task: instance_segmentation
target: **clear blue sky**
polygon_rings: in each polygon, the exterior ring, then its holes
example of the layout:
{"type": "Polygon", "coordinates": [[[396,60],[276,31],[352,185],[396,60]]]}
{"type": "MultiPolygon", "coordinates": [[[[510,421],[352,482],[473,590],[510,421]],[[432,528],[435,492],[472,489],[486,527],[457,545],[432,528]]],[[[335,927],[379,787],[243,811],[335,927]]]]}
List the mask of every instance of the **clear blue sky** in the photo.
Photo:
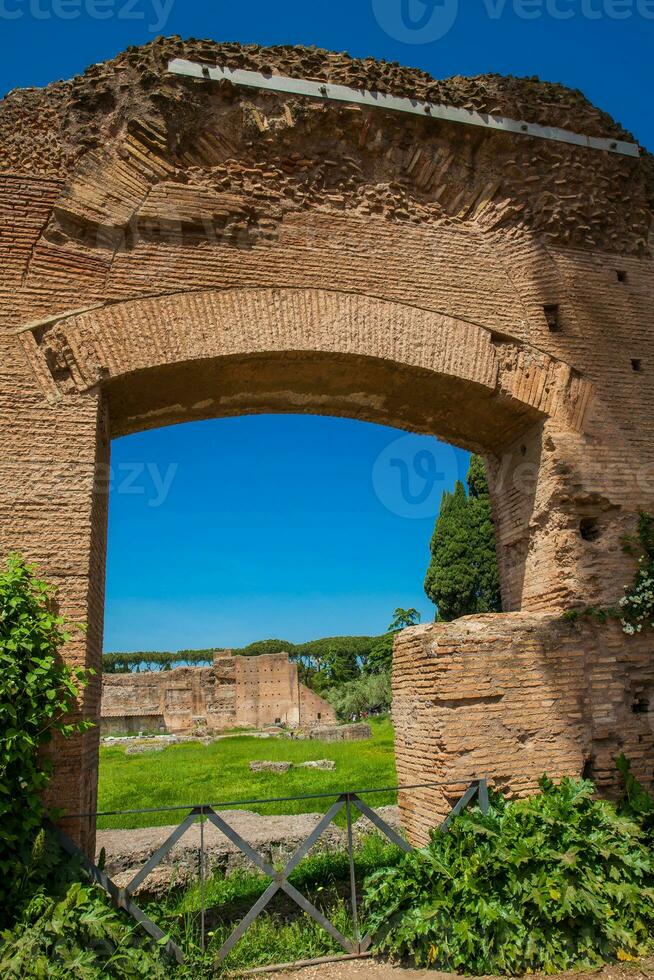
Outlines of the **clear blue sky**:
{"type": "Polygon", "coordinates": [[[396,605],[417,606],[428,619],[435,611],[422,592],[430,535],[443,487],[452,486],[457,474],[465,475],[468,455],[431,439],[361,422],[331,418],[267,415],[185,424],[114,441],[109,548],[105,649],[174,649],[215,645],[238,645],[271,636],[297,641],[323,635],[382,632],[388,625],[396,605]]]}
{"type": "MultiPolygon", "coordinates": [[[[426,617],[432,614],[422,592],[428,540],[441,491],[466,472],[466,456],[429,440],[350,421],[283,416],[219,420],[146,433],[114,443],[105,649],[154,649],[239,644],[274,634],[296,641],[336,632],[361,633],[383,631],[395,605],[416,605],[426,617]]],[[[161,33],[271,44],[310,44],[419,66],[437,77],[495,72],[534,76],[576,87],[632,131],[642,144],[653,149],[654,0],[427,0],[305,0],[232,2],[191,0],[0,0],[2,51],[0,89],[47,84],[161,33]]]]}

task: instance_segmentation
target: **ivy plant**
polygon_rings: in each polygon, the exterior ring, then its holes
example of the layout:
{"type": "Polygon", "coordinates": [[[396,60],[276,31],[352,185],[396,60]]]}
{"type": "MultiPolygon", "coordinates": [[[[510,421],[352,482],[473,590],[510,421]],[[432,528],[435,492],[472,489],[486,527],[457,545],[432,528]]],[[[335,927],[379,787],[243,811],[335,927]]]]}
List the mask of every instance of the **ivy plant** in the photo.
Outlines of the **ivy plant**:
{"type": "Polygon", "coordinates": [[[649,513],[640,512],[639,517],[637,538],[625,538],[624,543],[625,551],[637,558],[637,569],[633,584],[625,588],[625,595],[620,599],[621,621],[624,632],[629,635],[642,632],[643,627],[654,627],[654,518],[649,513]]]}
{"type": "Polygon", "coordinates": [[[65,737],[87,729],[91,723],[67,718],[87,678],[82,669],[72,670],[61,661],[59,651],[69,637],[66,621],[57,612],[54,592],[18,554],[8,556],[0,572],[0,826],[0,924],[16,911],[15,901],[30,862],[30,856],[44,817],[42,797],[51,775],[51,763],[42,750],[56,731],[65,737]]]}
{"type": "Polygon", "coordinates": [[[618,620],[625,634],[630,635],[641,633],[643,629],[654,628],[654,517],[647,512],[639,512],[637,531],[636,536],[628,536],[623,539],[623,550],[637,560],[637,567],[633,582],[624,587],[624,594],[616,607],[587,607],[583,609],[574,609],[564,614],[564,618],[570,621],[575,621],[581,618],[591,618],[602,624],[610,620],[618,620]]]}

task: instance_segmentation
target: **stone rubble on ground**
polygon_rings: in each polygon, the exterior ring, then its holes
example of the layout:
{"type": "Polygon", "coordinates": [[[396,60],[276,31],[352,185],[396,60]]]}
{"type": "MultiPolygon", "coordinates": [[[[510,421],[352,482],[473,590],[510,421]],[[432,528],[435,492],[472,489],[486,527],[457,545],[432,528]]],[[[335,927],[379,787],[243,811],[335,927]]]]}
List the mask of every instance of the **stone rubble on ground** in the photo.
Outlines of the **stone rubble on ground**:
{"type": "Polygon", "coordinates": [[[372,731],[370,725],[366,723],[354,723],[343,725],[323,725],[312,728],[310,732],[310,738],[315,740],[328,741],[352,741],[365,740],[372,737],[372,731]]]}
{"type": "Polygon", "coordinates": [[[311,769],[327,771],[333,771],[337,768],[335,761],[326,759],[312,760],[299,763],[281,761],[265,760],[254,760],[249,763],[249,767],[252,772],[269,772],[277,774],[281,774],[286,773],[293,768],[298,769],[311,769]]]}

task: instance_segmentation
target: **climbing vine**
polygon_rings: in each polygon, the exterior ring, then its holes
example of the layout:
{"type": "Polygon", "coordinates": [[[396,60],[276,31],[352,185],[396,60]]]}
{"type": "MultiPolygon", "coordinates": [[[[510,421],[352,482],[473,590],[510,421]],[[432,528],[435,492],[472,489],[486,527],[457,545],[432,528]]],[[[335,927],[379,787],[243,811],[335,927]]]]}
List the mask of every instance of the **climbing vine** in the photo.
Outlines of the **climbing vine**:
{"type": "Polygon", "coordinates": [[[639,633],[646,627],[654,627],[654,518],[649,514],[641,512],[639,516],[637,540],[631,538],[625,539],[624,545],[625,551],[637,558],[638,565],[634,581],[631,586],[625,587],[625,594],[620,601],[620,617],[623,630],[628,635],[639,633]]]}
{"type": "Polygon", "coordinates": [[[654,628],[654,516],[640,511],[636,535],[623,538],[623,548],[626,553],[631,555],[637,560],[637,567],[633,582],[624,587],[624,596],[620,599],[617,607],[596,608],[592,606],[582,610],[573,610],[567,613],[565,618],[573,621],[582,617],[593,618],[602,623],[606,622],[610,619],[619,620],[624,633],[628,635],[635,635],[647,628],[654,628]]]}

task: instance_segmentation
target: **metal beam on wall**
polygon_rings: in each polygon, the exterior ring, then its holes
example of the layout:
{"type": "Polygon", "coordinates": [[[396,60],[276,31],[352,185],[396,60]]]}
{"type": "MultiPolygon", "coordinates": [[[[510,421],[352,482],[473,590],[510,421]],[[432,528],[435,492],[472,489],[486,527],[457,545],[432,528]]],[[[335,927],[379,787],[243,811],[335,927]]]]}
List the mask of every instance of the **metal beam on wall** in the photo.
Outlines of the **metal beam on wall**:
{"type": "Polygon", "coordinates": [[[641,152],[638,144],[607,138],[587,136],[563,129],[525,122],[501,116],[368,90],[357,89],[329,83],[197,63],[183,59],[172,59],[168,65],[168,73],[208,81],[227,81],[234,85],[281,93],[363,106],[410,114],[448,122],[481,127],[489,130],[559,142],[620,155],[638,158],[641,152]]]}

